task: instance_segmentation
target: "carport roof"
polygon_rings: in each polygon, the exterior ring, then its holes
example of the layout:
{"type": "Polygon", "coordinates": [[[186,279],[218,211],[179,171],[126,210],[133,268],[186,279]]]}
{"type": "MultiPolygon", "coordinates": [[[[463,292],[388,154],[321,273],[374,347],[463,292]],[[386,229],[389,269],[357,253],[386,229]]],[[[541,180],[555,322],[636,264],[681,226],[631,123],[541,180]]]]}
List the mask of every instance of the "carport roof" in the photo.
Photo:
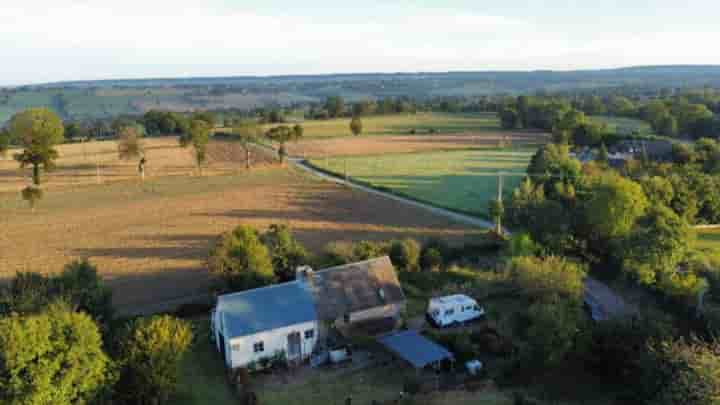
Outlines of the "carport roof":
{"type": "Polygon", "coordinates": [[[377,340],[395,354],[419,369],[445,359],[454,359],[453,354],[443,347],[421,335],[417,331],[408,330],[382,336],[377,340]]]}

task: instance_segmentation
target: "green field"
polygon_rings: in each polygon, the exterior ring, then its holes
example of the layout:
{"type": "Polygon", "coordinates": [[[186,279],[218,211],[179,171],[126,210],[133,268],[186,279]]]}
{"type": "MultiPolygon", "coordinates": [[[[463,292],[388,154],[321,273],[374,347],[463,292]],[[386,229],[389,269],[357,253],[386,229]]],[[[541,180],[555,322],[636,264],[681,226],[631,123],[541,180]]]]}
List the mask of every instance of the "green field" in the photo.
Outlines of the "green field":
{"type": "Polygon", "coordinates": [[[341,158],[315,159],[310,162],[318,168],[344,176],[346,168],[348,176],[356,181],[387,190],[438,206],[482,216],[486,215],[488,202],[497,195],[498,172],[503,172],[503,185],[506,196],[521,182],[533,152],[532,150],[496,150],[475,150],[369,156],[341,158]]]}
{"type": "Polygon", "coordinates": [[[720,251],[720,228],[704,228],[697,230],[697,236],[696,247],[702,249],[713,250],[720,251]]]}
{"type": "Polygon", "coordinates": [[[595,122],[606,124],[611,132],[614,132],[620,135],[630,135],[634,134],[646,136],[655,135],[648,122],[637,119],[621,117],[603,116],[591,116],[590,119],[595,122]]]}
{"type": "MultiPolygon", "coordinates": [[[[430,134],[431,129],[443,134],[454,133],[490,131],[500,130],[499,121],[495,114],[461,114],[439,113],[419,113],[415,114],[399,114],[362,117],[363,129],[362,136],[373,135],[409,135],[414,128],[416,135],[430,134]]],[[[305,130],[304,137],[309,138],[325,138],[347,136],[352,136],[349,126],[350,118],[328,120],[306,121],[302,123],[305,130]]]]}

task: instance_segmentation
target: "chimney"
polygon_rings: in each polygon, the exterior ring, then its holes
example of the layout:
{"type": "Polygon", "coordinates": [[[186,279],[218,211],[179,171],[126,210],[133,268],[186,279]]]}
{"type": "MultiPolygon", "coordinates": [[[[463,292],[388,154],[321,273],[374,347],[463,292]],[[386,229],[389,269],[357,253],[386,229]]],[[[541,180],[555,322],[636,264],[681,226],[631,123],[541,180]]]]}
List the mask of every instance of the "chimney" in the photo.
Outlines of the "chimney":
{"type": "Polygon", "coordinates": [[[313,281],[314,271],[311,266],[303,265],[305,266],[300,266],[296,268],[296,280],[305,283],[312,284],[313,281]]]}

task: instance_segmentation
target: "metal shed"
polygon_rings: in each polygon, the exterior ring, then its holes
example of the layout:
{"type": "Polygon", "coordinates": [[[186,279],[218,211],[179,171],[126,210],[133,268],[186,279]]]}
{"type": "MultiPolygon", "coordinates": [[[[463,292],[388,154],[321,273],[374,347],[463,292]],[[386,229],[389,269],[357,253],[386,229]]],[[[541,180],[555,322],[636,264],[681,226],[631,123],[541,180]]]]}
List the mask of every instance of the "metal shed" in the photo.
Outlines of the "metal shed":
{"type": "Polygon", "coordinates": [[[378,341],[396,355],[409,363],[417,369],[421,369],[428,365],[435,365],[444,359],[454,360],[453,354],[443,347],[419,334],[417,331],[407,330],[379,337],[378,341]]]}

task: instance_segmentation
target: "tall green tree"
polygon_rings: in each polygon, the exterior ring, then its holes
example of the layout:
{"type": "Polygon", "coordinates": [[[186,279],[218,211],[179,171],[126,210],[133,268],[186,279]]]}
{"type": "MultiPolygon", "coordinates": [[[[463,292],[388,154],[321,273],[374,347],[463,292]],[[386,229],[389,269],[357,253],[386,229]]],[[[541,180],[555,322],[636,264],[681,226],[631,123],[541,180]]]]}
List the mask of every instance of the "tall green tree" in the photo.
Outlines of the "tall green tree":
{"type": "Polygon", "coordinates": [[[189,132],[182,134],[179,138],[179,142],[182,147],[192,146],[194,150],[195,158],[197,166],[199,172],[202,173],[202,166],[206,159],[206,152],[209,141],[211,130],[210,124],[203,120],[193,120],[190,125],[189,132]]]}
{"type": "Polygon", "coordinates": [[[142,156],[144,151],[141,135],[136,127],[132,126],[126,126],[119,129],[118,138],[118,155],[121,160],[129,160],[142,156]]]}
{"type": "Polygon", "coordinates": [[[46,108],[32,108],[16,114],[11,119],[8,126],[10,137],[16,141],[24,150],[20,153],[15,155],[15,159],[20,163],[21,167],[32,166],[33,170],[33,184],[38,187],[41,183],[40,172],[40,167],[50,171],[54,166],[54,162],[59,155],[55,147],[64,140],[64,125],[59,116],[46,108]]]}
{"type": "Polygon", "coordinates": [[[500,114],[501,125],[503,129],[513,129],[517,128],[520,123],[520,118],[516,108],[506,107],[501,110],[499,116],[500,114]]]}
{"type": "Polygon", "coordinates": [[[208,261],[209,270],[223,280],[224,288],[231,291],[239,291],[264,286],[273,283],[276,279],[269,250],[262,242],[258,231],[251,227],[242,224],[232,231],[220,236],[211,249],[208,261]]]}
{"type": "Polygon", "coordinates": [[[648,206],[647,199],[640,185],[631,180],[611,174],[598,177],[592,181],[588,192],[589,198],[584,205],[585,218],[590,228],[588,232],[594,238],[605,240],[627,236],[636,222],[645,212],[648,206]]]}
{"type": "Polygon", "coordinates": [[[177,389],[181,363],[191,345],[193,337],[192,329],[186,321],[165,315],[160,315],[147,318],[141,318],[131,322],[125,334],[121,338],[119,358],[122,369],[117,391],[119,396],[125,399],[130,403],[140,404],[167,403],[170,397],[177,389]]]}
{"type": "Polygon", "coordinates": [[[273,127],[266,133],[266,137],[275,142],[279,143],[278,153],[281,163],[284,164],[285,158],[287,156],[286,143],[291,141],[295,141],[299,140],[302,135],[302,131],[298,131],[294,129],[284,125],[281,126],[273,127]]]}
{"type": "Polygon", "coordinates": [[[329,114],[330,118],[336,118],[342,116],[345,110],[345,106],[344,99],[340,96],[332,96],[327,98],[325,105],[325,107],[329,114]]]}
{"type": "Polygon", "coordinates": [[[241,146],[245,152],[246,158],[246,168],[251,169],[251,154],[253,146],[258,142],[262,134],[262,130],[256,122],[252,121],[244,121],[234,127],[232,132],[234,136],[236,136],[241,146]]]}
{"type": "Polygon", "coordinates": [[[110,361],[102,349],[103,344],[98,328],[88,315],[71,311],[64,305],[58,303],[53,305],[41,314],[0,318],[0,403],[12,405],[71,405],[92,403],[99,393],[111,382],[110,361]]]}
{"type": "Polygon", "coordinates": [[[349,126],[352,133],[356,136],[360,135],[363,131],[363,125],[362,121],[359,116],[354,116],[351,121],[349,126]]]}
{"type": "Polygon", "coordinates": [[[296,240],[288,226],[276,224],[272,224],[266,232],[262,234],[261,240],[267,247],[271,257],[274,273],[280,281],[289,281],[295,278],[295,273],[297,268],[308,263],[309,255],[301,243],[296,240]]]}

